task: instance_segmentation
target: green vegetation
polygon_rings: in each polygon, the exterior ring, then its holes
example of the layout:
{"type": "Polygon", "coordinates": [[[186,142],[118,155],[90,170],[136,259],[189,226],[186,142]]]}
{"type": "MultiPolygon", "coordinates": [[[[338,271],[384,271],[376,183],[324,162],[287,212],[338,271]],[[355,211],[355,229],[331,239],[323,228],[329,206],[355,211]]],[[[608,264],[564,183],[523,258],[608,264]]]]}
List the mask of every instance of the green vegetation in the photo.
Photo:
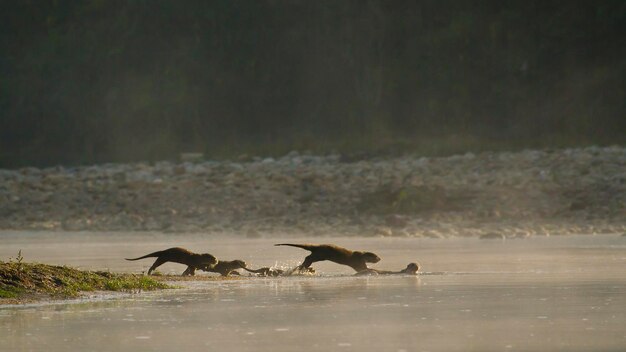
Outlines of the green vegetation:
{"type": "Polygon", "coordinates": [[[17,299],[31,299],[40,296],[49,296],[62,298],[77,297],[81,292],[98,290],[130,292],[171,288],[171,286],[142,275],[121,274],[99,271],[84,271],[64,266],[56,266],[33,263],[24,263],[20,260],[18,261],[0,262],[0,298],[17,299]]]}
{"type": "Polygon", "coordinates": [[[7,287],[6,289],[2,288],[1,290],[0,288],[0,298],[17,298],[22,291],[23,293],[23,291],[15,287],[7,287]]]}
{"type": "Polygon", "coordinates": [[[0,167],[9,167],[173,159],[185,151],[203,152],[210,158],[249,155],[280,155],[292,150],[393,153],[408,152],[437,155],[474,150],[626,143],[626,46],[622,44],[626,27],[626,2],[611,0],[438,1],[332,0],[306,1],[280,0],[191,0],[187,1],[161,0],[105,1],[44,0],[40,1],[2,1],[0,9],[0,167]]]}

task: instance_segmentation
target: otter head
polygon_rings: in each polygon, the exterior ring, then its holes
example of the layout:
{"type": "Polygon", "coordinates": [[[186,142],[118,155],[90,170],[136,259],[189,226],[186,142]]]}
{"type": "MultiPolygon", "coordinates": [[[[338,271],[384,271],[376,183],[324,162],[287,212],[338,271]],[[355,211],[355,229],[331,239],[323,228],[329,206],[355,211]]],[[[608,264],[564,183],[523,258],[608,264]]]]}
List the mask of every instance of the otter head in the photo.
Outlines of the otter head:
{"type": "Polygon", "coordinates": [[[376,263],[380,261],[382,259],[375,254],[371,252],[356,252],[359,253],[365,262],[372,263],[376,263]]]}
{"type": "Polygon", "coordinates": [[[214,267],[218,262],[217,258],[210,254],[206,253],[202,254],[200,254],[200,263],[204,266],[210,268],[214,267]]]}
{"type": "Polygon", "coordinates": [[[416,274],[419,269],[419,264],[414,262],[413,263],[409,263],[406,268],[403,272],[409,274],[416,274]]]}
{"type": "Polygon", "coordinates": [[[233,260],[232,262],[234,265],[235,266],[239,268],[246,268],[247,266],[247,264],[242,260],[233,260]]]}

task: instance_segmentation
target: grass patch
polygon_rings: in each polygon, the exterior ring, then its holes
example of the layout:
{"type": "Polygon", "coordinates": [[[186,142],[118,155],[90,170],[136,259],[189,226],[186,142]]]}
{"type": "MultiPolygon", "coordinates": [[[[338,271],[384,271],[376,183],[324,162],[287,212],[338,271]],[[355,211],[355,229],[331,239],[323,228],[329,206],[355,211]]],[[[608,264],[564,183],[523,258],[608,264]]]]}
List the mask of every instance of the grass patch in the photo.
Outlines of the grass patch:
{"type": "Polygon", "coordinates": [[[6,287],[8,288],[4,288],[0,289],[0,298],[17,298],[19,295],[21,290],[17,289],[19,288],[11,287],[6,287]]]}
{"type": "Polygon", "coordinates": [[[105,271],[85,271],[63,266],[57,266],[33,263],[26,263],[20,261],[0,262],[0,298],[18,299],[44,295],[52,297],[69,298],[78,296],[81,292],[102,290],[107,291],[138,292],[149,290],[172,288],[173,287],[146,276],[140,275],[104,272],[105,271]]]}
{"type": "Polygon", "coordinates": [[[144,276],[134,276],[130,277],[120,277],[108,280],[105,284],[105,290],[116,291],[149,290],[155,290],[165,288],[169,288],[169,286],[161,282],[155,280],[151,278],[144,276]]]}

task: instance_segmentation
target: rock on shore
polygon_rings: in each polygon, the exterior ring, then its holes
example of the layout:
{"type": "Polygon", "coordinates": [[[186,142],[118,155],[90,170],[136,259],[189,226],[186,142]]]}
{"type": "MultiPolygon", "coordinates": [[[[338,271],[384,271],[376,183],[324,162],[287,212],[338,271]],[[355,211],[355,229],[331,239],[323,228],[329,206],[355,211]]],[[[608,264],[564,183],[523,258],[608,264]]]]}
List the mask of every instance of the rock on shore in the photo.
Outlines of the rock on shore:
{"type": "Polygon", "coordinates": [[[82,167],[26,168],[15,170],[0,170],[0,228],[25,230],[201,232],[205,233],[232,232],[253,238],[269,234],[437,237],[494,235],[493,238],[520,238],[535,235],[626,233],[626,147],[615,147],[473,153],[439,158],[415,157],[377,157],[359,160],[338,155],[317,156],[292,152],[281,158],[249,158],[248,162],[218,161],[175,163],[169,162],[95,165],[82,167]]]}

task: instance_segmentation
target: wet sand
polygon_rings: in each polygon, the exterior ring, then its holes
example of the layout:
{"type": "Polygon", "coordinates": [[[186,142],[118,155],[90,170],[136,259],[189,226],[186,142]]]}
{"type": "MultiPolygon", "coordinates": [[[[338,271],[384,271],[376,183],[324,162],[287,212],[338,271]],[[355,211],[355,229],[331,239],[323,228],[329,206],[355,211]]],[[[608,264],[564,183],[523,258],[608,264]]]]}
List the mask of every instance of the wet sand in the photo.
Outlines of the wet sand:
{"type": "MultiPolygon", "coordinates": [[[[315,263],[319,275],[281,278],[245,278],[241,280],[175,282],[185,289],[49,304],[0,308],[0,350],[119,350],[176,350],[291,351],[295,350],[324,351],[504,351],[588,350],[621,351],[626,347],[626,237],[609,235],[536,238],[521,240],[352,238],[288,239],[294,242],[331,242],[350,248],[374,251],[384,259],[372,267],[399,270],[411,261],[420,261],[424,272],[417,277],[353,277],[351,269],[330,263],[315,263]]],[[[197,251],[206,251],[224,259],[244,258],[252,267],[276,265],[286,267],[298,264],[308,252],[295,248],[273,247],[280,239],[218,239],[189,235],[173,236],[143,234],[29,233],[1,232],[0,258],[14,257],[20,248],[26,260],[116,271],[141,272],[153,264],[151,259],[131,263],[122,259],[177,245],[197,251]]],[[[163,273],[181,273],[185,267],[169,263],[160,268],[163,273]]]]}

